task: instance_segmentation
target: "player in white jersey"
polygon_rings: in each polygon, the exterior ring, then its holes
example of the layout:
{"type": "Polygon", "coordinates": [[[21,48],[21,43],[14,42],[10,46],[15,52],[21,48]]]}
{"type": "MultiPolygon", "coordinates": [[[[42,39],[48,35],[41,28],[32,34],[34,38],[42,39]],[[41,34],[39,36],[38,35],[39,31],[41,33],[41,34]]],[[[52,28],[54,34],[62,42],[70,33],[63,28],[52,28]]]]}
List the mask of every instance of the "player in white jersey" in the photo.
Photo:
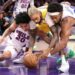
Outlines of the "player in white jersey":
{"type": "MultiPolygon", "coordinates": [[[[62,63],[60,68],[59,69],[63,71],[66,71],[69,67],[68,62],[66,62],[65,58],[64,60],[65,56],[64,58],[64,52],[63,51],[65,47],[66,47],[69,40],[69,36],[71,36],[71,32],[72,28],[75,23],[75,8],[74,8],[71,6],[66,4],[62,4],[62,5],[58,3],[53,3],[49,4],[47,11],[48,9],[48,14],[47,12],[48,16],[50,16],[51,17],[55,24],[54,23],[55,28],[56,26],[57,32],[54,33],[58,33],[58,40],[55,45],[52,49],[52,51],[50,48],[50,54],[52,55],[60,51],[61,51],[62,57],[61,56],[62,60],[62,63]]],[[[51,27],[50,25],[49,27],[51,27]]]]}
{"type": "Polygon", "coordinates": [[[14,0],[16,1],[15,6],[14,12],[12,13],[18,14],[20,12],[27,12],[28,6],[31,5],[29,6],[34,6],[34,0],[17,0],[19,1],[14,0]]]}
{"type": "Polygon", "coordinates": [[[3,11],[4,10],[9,6],[15,2],[14,10],[13,11],[13,15],[14,17],[21,12],[27,12],[29,5],[31,6],[29,7],[34,6],[34,0],[8,0],[4,3],[3,7],[3,11]]]}
{"type": "MultiPolygon", "coordinates": [[[[6,40],[7,41],[7,44],[4,50],[3,50],[3,54],[0,54],[0,58],[1,60],[4,60],[4,59],[14,59],[18,55],[19,52],[22,52],[22,50],[26,51],[29,48],[29,38],[30,38],[29,30],[30,30],[30,26],[29,26],[30,18],[27,13],[24,12],[24,13],[19,13],[17,16],[16,15],[15,22],[16,22],[17,26],[14,25],[11,26],[12,29],[12,31],[15,31],[12,33],[12,35],[8,35],[8,38],[6,40]]],[[[6,37],[5,38],[6,38],[6,37]]]]}

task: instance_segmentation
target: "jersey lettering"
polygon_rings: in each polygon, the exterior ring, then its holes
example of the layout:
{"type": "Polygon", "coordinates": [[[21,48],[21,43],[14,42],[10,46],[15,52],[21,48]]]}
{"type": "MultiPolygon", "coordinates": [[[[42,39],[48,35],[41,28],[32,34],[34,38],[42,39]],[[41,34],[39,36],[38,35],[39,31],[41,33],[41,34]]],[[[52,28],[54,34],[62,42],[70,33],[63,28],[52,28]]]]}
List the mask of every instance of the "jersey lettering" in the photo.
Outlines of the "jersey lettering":
{"type": "Polygon", "coordinates": [[[16,32],[19,34],[17,35],[16,39],[21,42],[25,42],[26,39],[29,39],[29,36],[28,36],[24,33],[20,31],[17,30],[16,32]]]}
{"type": "Polygon", "coordinates": [[[29,3],[31,2],[27,0],[22,0],[20,1],[21,7],[22,8],[27,8],[29,3]]]}

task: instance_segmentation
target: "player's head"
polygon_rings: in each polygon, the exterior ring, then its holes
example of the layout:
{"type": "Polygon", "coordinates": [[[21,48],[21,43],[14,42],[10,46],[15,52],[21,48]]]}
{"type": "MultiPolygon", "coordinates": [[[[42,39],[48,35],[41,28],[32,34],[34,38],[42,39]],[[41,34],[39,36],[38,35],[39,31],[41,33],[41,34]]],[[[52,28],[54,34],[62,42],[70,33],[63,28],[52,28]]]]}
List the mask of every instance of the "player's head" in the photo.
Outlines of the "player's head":
{"type": "Polygon", "coordinates": [[[28,13],[32,20],[36,23],[40,23],[42,18],[42,15],[40,11],[35,7],[31,7],[28,9],[28,13]]]}
{"type": "Polygon", "coordinates": [[[47,9],[49,17],[50,15],[51,17],[55,23],[58,23],[60,20],[62,16],[63,7],[58,3],[53,3],[49,4],[47,9]]]}
{"type": "Polygon", "coordinates": [[[30,28],[29,23],[31,19],[30,19],[29,15],[25,12],[21,13],[20,13],[16,16],[15,20],[16,24],[20,26],[22,29],[26,31],[27,30],[30,28]]]}

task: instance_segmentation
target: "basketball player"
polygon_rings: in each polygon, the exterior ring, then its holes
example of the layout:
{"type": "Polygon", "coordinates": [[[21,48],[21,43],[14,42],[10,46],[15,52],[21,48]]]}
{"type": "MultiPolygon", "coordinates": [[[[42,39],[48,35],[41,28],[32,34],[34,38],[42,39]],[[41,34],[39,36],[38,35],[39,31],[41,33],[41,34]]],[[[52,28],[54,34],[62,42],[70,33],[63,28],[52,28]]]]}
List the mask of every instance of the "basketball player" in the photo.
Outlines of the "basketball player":
{"type": "MultiPolygon", "coordinates": [[[[47,6],[44,6],[37,9],[36,7],[31,7],[28,10],[29,15],[31,17],[32,21],[30,22],[30,32],[31,32],[32,37],[34,37],[32,38],[32,41],[34,45],[34,42],[35,42],[35,38],[37,34],[39,37],[41,37],[45,42],[50,43],[52,36],[50,32],[50,29],[45,21],[46,13],[47,13],[47,6]],[[40,22],[37,22],[33,20],[34,19],[36,18],[39,19],[40,22]],[[32,19],[31,14],[32,16],[36,16],[32,19]],[[48,35],[50,35],[49,38],[48,35]],[[40,17],[40,18],[39,17],[40,17]],[[34,39],[33,38],[34,38],[34,39]]],[[[53,24],[53,21],[47,16],[48,24],[50,23],[52,25],[53,24]],[[50,20],[52,21],[50,22],[50,20]],[[50,19],[50,20],[49,19],[50,19]]],[[[55,37],[55,39],[52,40],[52,45],[51,46],[56,42],[57,38],[56,38],[56,34],[53,35],[55,37]]],[[[55,32],[55,30],[52,30],[54,26],[51,29],[52,32],[55,32]]],[[[17,61],[18,61],[18,60],[17,61]]]]}
{"type": "MultiPolygon", "coordinates": [[[[21,53],[24,49],[24,52],[28,50],[29,46],[29,42],[30,34],[29,32],[30,28],[29,21],[30,23],[30,18],[27,13],[23,12],[24,13],[20,13],[16,16],[15,20],[16,26],[14,24],[9,27],[11,28],[8,28],[14,32],[10,34],[10,31],[8,34],[8,38],[6,39],[7,43],[6,47],[4,48],[6,49],[4,49],[2,54],[0,54],[0,60],[11,59],[12,59],[16,58],[20,51],[21,53]]],[[[5,36],[1,36],[5,38],[7,37],[7,33],[5,36]]],[[[0,40],[1,40],[1,39],[0,38],[0,40]]],[[[29,49],[29,51],[30,51],[30,50],[29,49]]]]}
{"type": "Polygon", "coordinates": [[[21,12],[27,12],[27,10],[30,4],[30,8],[32,6],[34,6],[34,0],[8,0],[4,3],[3,7],[3,11],[4,10],[9,6],[15,2],[15,4],[13,12],[13,16],[15,17],[17,13],[18,14],[21,12]]]}
{"type": "MultiPolygon", "coordinates": [[[[60,51],[62,51],[62,64],[60,68],[60,70],[65,71],[66,70],[66,66],[67,68],[70,67],[65,65],[68,65],[65,63],[67,63],[64,59],[64,55],[63,51],[67,44],[69,40],[69,36],[71,36],[71,32],[72,28],[75,23],[75,9],[70,6],[71,5],[63,4],[61,5],[57,3],[51,3],[53,4],[49,4],[47,11],[49,12],[47,13],[49,17],[50,16],[51,17],[55,24],[54,24],[57,30],[58,31],[54,33],[58,33],[58,38],[60,39],[56,42],[55,47],[52,48],[52,51],[50,47],[50,54],[52,55],[60,51]]],[[[49,27],[51,27],[50,25],[49,27]]]]}
{"type": "MultiPolygon", "coordinates": [[[[62,5],[55,3],[54,4],[50,4],[48,7],[48,11],[46,19],[46,21],[51,29],[53,26],[53,30],[56,31],[53,33],[59,35],[54,37],[57,37],[58,40],[55,45],[55,42],[51,47],[51,43],[49,49],[45,50],[43,51],[45,51],[42,56],[45,56],[43,55],[48,56],[50,50],[50,55],[52,55],[60,51],[61,51],[62,57],[61,56],[62,60],[62,64],[60,68],[59,69],[63,71],[66,71],[69,67],[68,62],[65,62],[67,61],[63,58],[65,58],[64,55],[63,49],[65,48],[68,42],[69,38],[69,37],[71,34],[71,30],[73,26],[75,23],[75,9],[72,8],[69,4],[67,5],[65,4],[64,6],[62,3],[62,5]],[[51,22],[50,24],[51,21],[49,23],[47,17],[50,17],[53,21],[55,24],[51,25],[51,22]]],[[[39,15],[41,15],[40,12],[38,12],[37,12],[36,16],[35,14],[31,15],[31,19],[38,23],[40,22],[41,18],[42,17],[37,16],[38,14],[39,13],[39,15]]],[[[36,13],[36,11],[34,12],[36,13]]],[[[53,39],[54,41],[54,38],[53,39]]]]}
{"type": "Polygon", "coordinates": [[[33,7],[32,7],[28,9],[28,13],[31,18],[31,20],[32,20],[37,24],[35,25],[39,25],[37,26],[38,30],[40,30],[46,33],[46,34],[50,34],[50,37],[49,38],[45,37],[45,41],[49,44],[50,44],[51,48],[53,47],[58,39],[57,37],[57,33],[55,33],[56,31],[54,24],[51,18],[47,15],[46,16],[47,12],[47,6],[44,6],[39,8],[33,7]],[[49,27],[50,24],[52,27],[49,27]],[[51,34],[52,32],[52,36],[51,34]],[[50,41],[49,42],[49,40],[50,40],[50,41]]]}
{"type": "MultiPolygon", "coordinates": [[[[35,38],[36,35],[38,35],[44,40],[48,43],[49,43],[50,39],[51,38],[47,38],[49,37],[42,31],[37,29],[37,28],[34,22],[32,20],[30,23],[30,32],[32,36],[33,36],[32,40],[33,40],[33,38],[35,38]]],[[[6,36],[12,32],[12,27],[11,29],[12,26],[16,26],[16,23],[14,21],[11,26],[8,28],[7,28],[2,37],[0,37],[0,43],[3,41],[6,36]]],[[[34,45],[34,41],[31,41],[33,42],[34,45]]],[[[46,28],[47,32],[49,29],[47,30],[46,28]]]]}
{"type": "Polygon", "coordinates": [[[13,14],[18,14],[20,12],[27,12],[29,5],[32,6],[34,6],[34,0],[18,0],[15,4],[14,10],[13,14]]]}

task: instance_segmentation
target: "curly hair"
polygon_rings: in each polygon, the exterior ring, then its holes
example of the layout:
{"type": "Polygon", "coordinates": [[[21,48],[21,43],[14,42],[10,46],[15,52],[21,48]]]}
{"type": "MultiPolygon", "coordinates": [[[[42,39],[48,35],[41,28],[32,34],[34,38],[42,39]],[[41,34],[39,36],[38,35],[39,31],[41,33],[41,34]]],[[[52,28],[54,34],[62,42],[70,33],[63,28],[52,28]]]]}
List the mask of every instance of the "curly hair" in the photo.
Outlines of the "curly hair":
{"type": "Polygon", "coordinates": [[[23,13],[18,13],[20,14],[16,15],[15,22],[16,20],[16,24],[25,23],[29,23],[31,20],[29,16],[26,12],[21,12],[23,13]]]}
{"type": "Polygon", "coordinates": [[[62,12],[63,11],[63,7],[58,3],[50,3],[48,6],[47,11],[50,12],[62,12]]]}

